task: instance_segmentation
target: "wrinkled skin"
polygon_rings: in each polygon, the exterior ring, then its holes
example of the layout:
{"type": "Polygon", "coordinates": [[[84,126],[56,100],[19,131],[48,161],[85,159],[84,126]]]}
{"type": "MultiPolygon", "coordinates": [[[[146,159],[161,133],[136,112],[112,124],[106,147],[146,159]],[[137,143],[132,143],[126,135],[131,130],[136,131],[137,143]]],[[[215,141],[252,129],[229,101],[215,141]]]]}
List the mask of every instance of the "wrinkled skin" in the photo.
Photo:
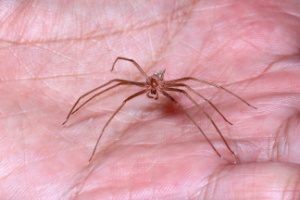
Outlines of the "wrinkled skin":
{"type": "Polygon", "coordinates": [[[300,199],[300,128],[299,124],[300,114],[300,5],[299,1],[226,1],[79,1],[1,1],[1,48],[0,99],[1,133],[0,146],[1,150],[0,199],[296,199],[300,199]],[[224,158],[219,158],[196,128],[174,105],[161,95],[157,101],[148,99],[145,94],[129,102],[108,126],[92,161],[88,162],[98,136],[109,117],[125,98],[139,89],[133,86],[116,88],[85,106],[63,126],[61,125],[72,106],[79,96],[113,78],[121,78],[139,81],[146,81],[135,67],[124,61],[119,61],[113,72],[109,71],[116,56],[124,56],[135,59],[149,75],[166,67],[165,80],[187,76],[201,78],[215,82],[238,94],[258,109],[247,106],[226,92],[197,83],[187,82],[212,101],[234,125],[229,125],[206,103],[193,96],[205,109],[219,127],[240,160],[238,164],[234,164],[232,157],[218,136],[216,131],[202,113],[182,95],[172,94],[199,123],[224,158]]]}

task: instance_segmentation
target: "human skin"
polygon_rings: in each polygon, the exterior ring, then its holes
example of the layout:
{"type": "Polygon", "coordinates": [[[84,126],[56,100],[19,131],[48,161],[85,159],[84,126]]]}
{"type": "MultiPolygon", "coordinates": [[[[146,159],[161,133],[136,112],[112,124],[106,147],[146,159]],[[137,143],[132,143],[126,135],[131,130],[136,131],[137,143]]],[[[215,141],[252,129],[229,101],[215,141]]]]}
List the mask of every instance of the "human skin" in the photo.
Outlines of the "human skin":
{"type": "Polygon", "coordinates": [[[0,1],[1,52],[0,71],[0,109],[1,147],[0,199],[242,199],[300,199],[300,130],[299,122],[300,116],[300,5],[299,1],[245,1],[232,0],[180,1],[54,1],[8,1],[0,1]],[[118,55],[135,59],[149,75],[158,70],[166,68],[165,80],[190,76],[215,82],[234,92],[257,108],[253,109],[224,91],[192,82],[186,82],[213,102],[233,125],[229,125],[206,103],[198,97],[193,96],[214,120],[241,161],[236,164],[212,125],[199,109],[183,96],[170,93],[200,125],[224,158],[218,156],[193,124],[174,105],[161,95],[157,101],[150,99],[143,95],[128,102],[107,128],[92,160],[88,162],[99,134],[105,123],[124,99],[140,89],[134,86],[117,88],[91,102],[70,118],[66,125],[62,125],[70,109],[79,96],[113,78],[121,78],[137,81],[146,81],[134,66],[119,60],[113,72],[109,71],[113,62],[118,55]]]}

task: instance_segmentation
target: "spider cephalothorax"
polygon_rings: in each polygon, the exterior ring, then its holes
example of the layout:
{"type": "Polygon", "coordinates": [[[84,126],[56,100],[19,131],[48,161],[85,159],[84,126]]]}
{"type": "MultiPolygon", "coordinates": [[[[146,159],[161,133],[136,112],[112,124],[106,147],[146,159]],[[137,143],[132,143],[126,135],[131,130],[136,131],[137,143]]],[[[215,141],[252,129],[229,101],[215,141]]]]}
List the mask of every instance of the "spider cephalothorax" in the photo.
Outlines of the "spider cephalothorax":
{"type": "Polygon", "coordinates": [[[227,92],[237,98],[243,102],[247,105],[255,108],[243,99],[237,95],[223,87],[214,83],[192,77],[185,77],[167,81],[164,80],[164,76],[165,70],[162,70],[153,74],[152,76],[148,76],[142,69],[137,62],[132,59],[127,58],[123,57],[117,57],[113,64],[111,71],[113,70],[115,65],[118,60],[123,60],[128,61],[135,65],[142,75],[146,78],[146,82],[139,82],[122,79],[115,79],[111,80],[104,84],[100,86],[95,88],[79,97],[69,112],[65,121],[63,124],[67,122],[71,115],[76,112],[86,104],[97,96],[98,96],[108,91],[121,85],[134,85],[143,88],[142,90],[131,95],[124,100],[120,106],[116,109],[112,115],[105,124],[98,138],[89,161],[92,159],[96,151],[99,142],[106,128],[114,117],[128,101],[136,97],[146,93],[149,98],[158,99],[158,94],[160,93],[176,105],[190,120],[195,126],[202,134],[206,140],[210,145],[217,155],[221,157],[221,155],[192,116],[186,112],[182,106],[168,93],[173,92],[180,93],[187,97],[199,110],[203,112],[205,116],[209,119],[227,148],[232,154],[236,159],[238,159],[233,151],[230,147],[219,129],[213,120],[207,112],[203,110],[201,106],[190,96],[188,92],[179,88],[184,88],[198,96],[204,100],[211,105],[214,110],[228,123],[231,124],[213,103],[202,95],[189,86],[182,82],[189,81],[194,81],[209,85],[227,92]],[[81,100],[91,94],[92,96],[90,97],[81,104],[77,106],[81,100]],[[109,85],[111,85],[105,89],[98,91],[102,88],[109,85]],[[115,83],[114,85],[110,84],[115,83]]]}
{"type": "Polygon", "coordinates": [[[158,98],[158,91],[163,90],[164,86],[164,74],[166,70],[165,69],[160,71],[159,71],[155,73],[151,76],[146,79],[147,87],[147,89],[150,91],[147,93],[147,97],[152,98],[154,98],[156,101],[158,98]]]}

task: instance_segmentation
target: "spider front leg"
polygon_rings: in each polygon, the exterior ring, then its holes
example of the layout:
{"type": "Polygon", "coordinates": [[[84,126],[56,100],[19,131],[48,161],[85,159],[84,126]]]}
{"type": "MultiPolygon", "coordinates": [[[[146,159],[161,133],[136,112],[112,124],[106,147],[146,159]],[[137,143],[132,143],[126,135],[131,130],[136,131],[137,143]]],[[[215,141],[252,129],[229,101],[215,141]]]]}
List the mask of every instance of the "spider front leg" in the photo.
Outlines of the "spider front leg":
{"type": "Polygon", "coordinates": [[[113,71],[114,68],[117,61],[120,60],[124,60],[130,62],[135,65],[135,66],[145,78],[148,78],[148,76],[145,72],[135,60],[129,58],[123,57],[117,57],[114,62],[112,66],[111,72],[112,71],[113,71]]]}

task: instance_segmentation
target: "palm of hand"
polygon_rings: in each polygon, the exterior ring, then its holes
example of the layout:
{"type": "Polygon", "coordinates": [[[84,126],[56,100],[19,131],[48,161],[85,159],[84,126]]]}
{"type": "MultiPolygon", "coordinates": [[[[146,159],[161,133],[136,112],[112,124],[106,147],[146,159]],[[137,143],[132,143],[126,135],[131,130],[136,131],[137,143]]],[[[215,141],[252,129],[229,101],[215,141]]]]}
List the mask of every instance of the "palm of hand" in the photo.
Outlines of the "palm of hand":
{"type": "MultiPolygon", "coordinates": [[[[115,25],[99,16],[99,21],[88,23],[85,17],[78,20],[80,27],[74,27],[73,22],[67,22],[66,14],[58,13],[62,21],[53,24],[51,31],[33,36],[26,32],[22,41],[7,30],[5,41],[12,46],[2,48],[1,116],[2,178],[1,183],[2,199],[17,199],[21,197],[29,199],[47,197],[51,199],[77,197],[84,199],[90,198],[141,199],[174,199],[193,198],[220,199],[226,193],[228,199],[239,199],[251,195],[251,199],[284,195],[299,195],[299,188],[296,184],[299,176],[299,137],[296,131],[299,123],[298,101],[300,70],[295,67],[299,60],[295,56],[299,47],[279,38],[288,35],[291,40],[295,40],[300,26],[293,27],[300,22],[283,13],[281,17],[268,10],[272,5],[238,2],[216,8],[201,2],[177,6],[161,5],[154,8],[167,7],[156,15],[152,11],[141,20],[136,15],[148,6],[127,10],[122,7],[111,9],[107,7],[80,7],[81,11],[92,15],[100,10],[115,12],[115,25]],[[213,101],[235,126],[227,125],[209,106],[205,107],[228,138],[244,164],[235,166],[219,158],[187,119],[161,98],[157,103],[142,96],[128,104],[108,128],[93,161],[88,165],[88,159],[99,132],[111,113],[134,89],[115,90],[87,106],[72,118],[65,128],[60,126],[72,103],[83,93],[115,77],[137,80],[141,77],[133,67],[122,63],[112,74],[109,70],[113,59],[125,51],[126,57],[135,58],[150,75],[153,67],[166,68],[166,79],[194,76],[216,81],[247,99],[260,109],[254,111],[221,91],[212,94],[208,88],[197,88],[206,95],[214,95],[213,101]],[[72,29],[60,29],[61,24],[69,25],[72,29]],[[130,29],[122,20],[130,22],[130,29]],[[247,7],[246,14],[239,13],[247,7]],[[120,9],[123,16],[118,16],[120,9]],[[79,30],[84,27],[84,34],[79,30]],[[273,21],[263,20],[277,18],[273,21]],[[253,17],[248,13],[256,13],[253,17]]],[[[199,115],[197,119],[221,151],[226,151],[209,122],[199,115]]],[[[24,6],[29,18],[34,18],[35,11],[45,18],[42,4],[35,7],[24,6]]],[[[198,113],[182,96],[175,96],[194,116],[198,113]]],[[[25,28],[22,20],[31,22],[27,19],[19,19],[19,29],[25,28]]],[[[284,8],[291,11],[300,4],[284,8]]],[[[36,22],[31,30],[35,30],[36,22]]]]}

